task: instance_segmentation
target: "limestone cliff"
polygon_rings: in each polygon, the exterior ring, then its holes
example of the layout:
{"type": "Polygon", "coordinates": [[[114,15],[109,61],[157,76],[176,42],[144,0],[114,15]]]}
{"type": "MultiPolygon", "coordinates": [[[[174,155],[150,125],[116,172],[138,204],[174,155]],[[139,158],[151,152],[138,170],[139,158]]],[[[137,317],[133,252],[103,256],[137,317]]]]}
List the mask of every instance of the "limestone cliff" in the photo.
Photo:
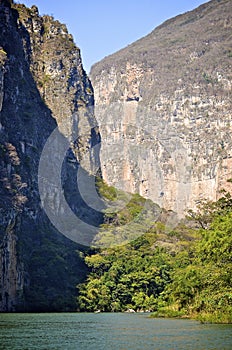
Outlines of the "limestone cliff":
{"type": "MultiPolygon", "coordinates": [[[[0,0],[0,7],[0,311],[29,310],[39,311],[60,310],[75,310],[76,285],[85,276],[86,268],[77,252],[80,247],[60,234],[56,228],[52,226],[42,208],[38,186],[38,168],[42,150],[49,136],[59,125],[58,137],[70,140],[72,149],[69,149],[72,159],[71,164],[67,158],[63,166],[62,180],[67,200],[72,207],[72,210],[96,225],[100,222],[101,217],[82,202],[77,188],[71,186],[76,183],[76,172],[80,159],[89,151],[92,144],[98,142],[98,133],[92,112],[93,102],[93,93],[91,85],[82,67],[80,53],[64,26],[49,16],[40,17],[35,6],[30,9],[6,0],[0,0]],[[72,150],[76,153],[77,159],[73,155],[72,150]]],[[[48,186],[47,190],[53,204],[59,202],[56,189],[48,186]]],[[[55,163],[58,150],[50,158],[55,163]]],[[[90,163],[92,157],[85,157],[90,163]]]]}
{"type": "Polygon", "coordinates": [[[14,8],[19,12],[18,25],[19,31],[22,38],[26,58],[30,66],[30,70],[36,82],[39,91],[44,101],[50,109],[59,126],[60,131],[67,137],[75,136],[75,142],[74,149],[78,159],[82,159],[81,152],[85,154],[89,148],[91,136],[91,127],[98,133],[97,124],[93,112],[93,104],[94,102],[92,85],[83,68],[80,54],[80,50],[75,44],[71,34],[69,34],[65,25],[56,20],[51,16],[39,16],[38,9],[36,6],[32,6],[30,10],[23,5],[14,4],[14,8]]]}
{"type": "Polygon", "coordinates": [[[230,0],[213,0],[192,11],[168,20],[145,37],[94,65],[90,74],[94,89],[96,109],[95,114],[100,126],[102,136],[101,159],[103,178],[110,184],[131,192],[138,192],[142,195],[167,208],[182,213],[186,207],[193,208],[201,198],[217,199],[221,188],[229,189],[226,179],[231,178],[232,155],[231,151],[232,105],[231,95],[232,77],[232,53],[231,49],[232,39],[232,8],[230,0]]]}

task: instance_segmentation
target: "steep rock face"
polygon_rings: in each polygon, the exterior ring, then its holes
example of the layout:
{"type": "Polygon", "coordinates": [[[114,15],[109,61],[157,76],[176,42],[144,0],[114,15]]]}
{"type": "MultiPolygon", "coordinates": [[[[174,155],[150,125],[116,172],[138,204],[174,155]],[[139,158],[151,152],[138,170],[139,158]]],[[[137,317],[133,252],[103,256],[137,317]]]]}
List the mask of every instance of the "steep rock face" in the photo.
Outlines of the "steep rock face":
{"type": "MultiPolygon", "coordinates": [[[[77,253],[80,246],[61,235],[48,219],[41,205],[38,184],[38,168],[42,150],[51,133],[59,126],[60,130],[56,134],[65,141],[64,135],[72,142],[72,148],[79,158],[90,150],[91,144],[98,141],[92,114],[93,94],[90,83],[81,66],[80,54],[67,32],[59,34],[58,28],[63,26],[51,18],[46,19],[47,28],[45,41],[43,34],[45,18],[39,17],[37,8],[27,9],[22,5],[12,5],[10,1],[0,1],[0,311],[31,310],[37,311],[62,310],[75,310],[76,284],[85,277],[86,267],[77,253]],[[42,64],[38,50],[42,53],[44,42],[51,39],[60,47],[59,59],[63,61],[62,70],[57,69],[52,61],[52,54],[56,58],[56,52],[52,45],[47,47],[50,57],[42,64]],[[55,103],[53,99],[56,83],[58,96],[55,103]],[[70,57],[66,50],[70,45],[72,52],[70,57]],[[68,74],[71,70],[79,73],[72,75],[68,74]],[[47,79],[48,71],[51,76],[47,79]],[[81,99],[82,105],[78,105],[81,99]]],[[[72,163],[68,163],[68,157],[63,166],[62,180],[66,193],[66,197],[73,210],[83,217],[87,217],[89,222],[97,225],[101,220],[98,214],[83,204],[77,188],[71,186],[76,183],[76,174],[78,163],[70,148],[69,153],[72,157],[72,163]]],[[[59,203],[56,187],[46,186],[52,205],[59,203]]],[[[55,165],[58,150],[49,156],[55,165]]]]}
{"type": "MultiPolygon", "coordinates": [[[[60,131],[67,137],[71,138],[75,135],[75,143],[73,147],[78,160],[83,160],[83,155],[88,151],[91,138],[91,128],[98,134],[97,122],[94,117],[93,110],[93,90],[90,82],[83,68],[79,48],[75,45],[71,34],[69,34],[65,25],[60,23],[51,16],[39,16],[38,9],[35,5],[30,9],[22,5],[15,4],[14,7],[19,13],[18,26],[23,42],[26,58],[30,66],[30,69],[39,89],[41,96],[51,111],[58,124],[60,131]]],[[[86,164],[89,170],[90,165],[86,164]]]]}
{"type": "Polygon", "coordinates": [[[231,151],[232,103],[231,99],[232,71],[231,33],[232,27],[232,9],[230,0],[213,0],[192,11],[169,20],[157,28],[147,36],[99,62],[92,67],[90,75],[94,89],[96,109],[95,114],[99,123],[102,137],[101,162],[103,178],[110,184],[131,192],[138,192],[165,207],[183,213],[186,207],[194,208],[198,200],[202,198],[217,199],[222,188],[229,189],[226,179],[231,178],[232,155],[231,151]]]}
{"type": "Polygon", "coordinates": [[[15,222],[8,224],[5,234],[2,241],[0,252],[0,269],[1,273],[0,277],[1,295],[0,311],[11,311],[15,310],[16,305],[19,300],[21,301],[23,296],[23,291],[25,282],[24,275],[24,270],[23,266],[17,257],[17,237],[14,232],[14,226],[15,222]]]}

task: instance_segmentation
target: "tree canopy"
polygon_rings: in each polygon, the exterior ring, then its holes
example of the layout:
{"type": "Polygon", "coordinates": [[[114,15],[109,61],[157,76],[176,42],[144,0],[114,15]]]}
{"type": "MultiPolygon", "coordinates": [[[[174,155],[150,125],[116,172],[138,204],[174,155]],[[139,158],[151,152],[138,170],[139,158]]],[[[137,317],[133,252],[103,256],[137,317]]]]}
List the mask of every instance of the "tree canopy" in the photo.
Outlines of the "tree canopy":
{"type": "MultiPolygon", "coordinates": [[[[125,311],[132,308],[136,311],[152,311],[154,316],[181,317],[194,317],[206,322],[221,322],[228,323],[232,321],[232,289],[231,285],[232,275],[231,248],[232,244],[232,213],[231,198],[229,194],[225,194],[218,202],[214,203],[205,201],[196,212],[190,212],[190,217],[199,227],[193,229],[187,222],[181,223],[172,231],[166,231],[164,222],[156,219],[149,229],[144,226],[144,234],[132,241],[123,245],[106,248],[98,249],[92,254],[85,257],[85,261],[91,271],[86,282],[78,286],[79,291],[78,304],[81,311],[125,311]]],[[[107,225],[103,225],[104,241],[108,233],[114,231],[116,226],[122,229],[122,213],[119,213],[120,222],[107,214],[107,225]]],[[[139,196],[133,198],[132,202],[137,212],[138,206],[142,204],[139,196]]],[[[124,214],[131,219],[130,215],[131,202],[124,214]]]]}

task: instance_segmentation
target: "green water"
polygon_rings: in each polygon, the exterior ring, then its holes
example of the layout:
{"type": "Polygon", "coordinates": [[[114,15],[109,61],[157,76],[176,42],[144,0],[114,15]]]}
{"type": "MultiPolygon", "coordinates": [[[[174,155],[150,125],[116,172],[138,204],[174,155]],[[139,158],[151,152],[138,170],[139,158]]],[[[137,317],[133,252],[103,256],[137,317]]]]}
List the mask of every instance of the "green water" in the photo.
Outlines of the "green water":
{"type": "Polygon", "coordinates": [[[0,314],[0,350],[29,350],[34,349],[43,350],[52,349],[57,350],[61,349],[94,350],[131,350],[161,349],[164,350],[204,350],[213,349],[215,350],[232,349],[232,325],[203,325],[196,321],[188,320],[160,319],[150,319],[147,314],[100,313],[99,314],[85,313],[52,313],[50,314],[0,314]]]}

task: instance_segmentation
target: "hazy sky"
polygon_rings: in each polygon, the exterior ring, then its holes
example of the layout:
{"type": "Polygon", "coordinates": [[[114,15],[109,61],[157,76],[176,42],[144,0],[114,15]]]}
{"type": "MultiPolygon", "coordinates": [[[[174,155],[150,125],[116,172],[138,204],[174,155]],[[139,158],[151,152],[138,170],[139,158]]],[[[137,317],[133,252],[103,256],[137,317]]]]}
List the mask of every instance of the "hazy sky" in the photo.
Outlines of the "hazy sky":
{"type": "Polygon", "coordinates": [[[23,3],[29,7],[36,5],[39,9],[40,14],[45,14],[52,15],[61,22],[66,24],[70,33],[74,36],[75,43],[80,47],[84,66],[87,72],[89,72],[91,65],[100,60],[104,57],[124,47],[147,34],[160,24],[166,20],[177,15],[193,9],[208,1],[206,0],[63,0],[23,0],[15,2],[23,3]]]}

